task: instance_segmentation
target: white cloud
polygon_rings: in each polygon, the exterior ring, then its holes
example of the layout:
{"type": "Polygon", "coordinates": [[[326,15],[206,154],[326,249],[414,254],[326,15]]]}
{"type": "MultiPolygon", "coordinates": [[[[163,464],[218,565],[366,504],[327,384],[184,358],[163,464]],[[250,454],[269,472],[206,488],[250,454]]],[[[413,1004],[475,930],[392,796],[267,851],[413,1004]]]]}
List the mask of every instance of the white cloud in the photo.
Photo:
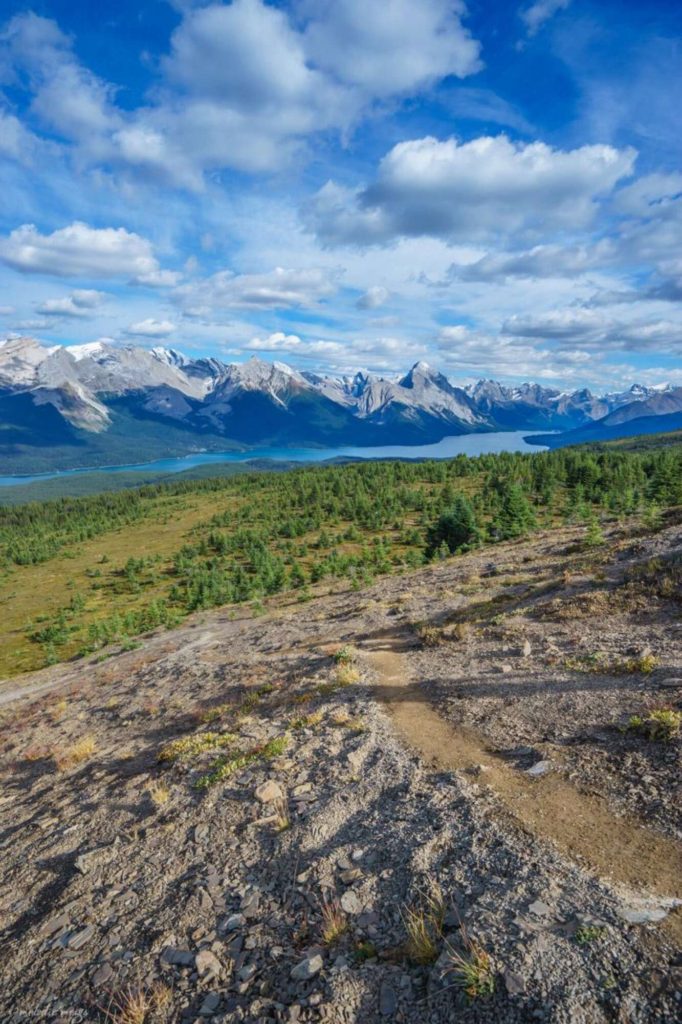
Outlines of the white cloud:
{"type": "Polygon", "coordinates": [[[284,11],[255,0],[236,0],[229,4],[214,4],[189,12],[171,38],[171,56],[163,62],[167,78],[195,96],[209,97],[229,107],[256,115],[266,109],[283,108],[313,99],[313,90],[322,83],[321,75],[308,69],[300,35],[292,28],[284,11]]]}
{"type": "Polygon", "coordinates": [[[622,258],[634,262],[656,263],[664,274],[671,272],[671,267],[680,267],[680,239],[682,235],[682,174],[671,174],[653,174],[644,176],[625,188],[619,190],[614,197],[614,210],[626,217],[620,227],[618,243],[622,258]]]}
{"type": "Polygon", "coordinates": [[[448,112],[458,118],[490,123],[513,129],[518,132],[528,135],[534,134],[533,126],[516,107],[489,89],[458,85],[447,94],[446,98],[442,101],[448,112]]]}
{"type": "Polygon", "coordinates": [[[584,309],[550,311],[544,314],[524,316],[513,316],[503,323],[503,333],[528,338],[577,339],[599,337],[603,331],[606,319],[600,314],[592,310],[584,309]]]}
{"type": "Polygon", "coordinates": [[[142,278],[159,270],[150,241],[123,228],[95,228],[77,221],[67,227],[56,230],[48,235],[41,235],[35,225],[26,224],[12,231],[8,237],[0,239],[0,260],[23,273],[36,273],[64,277],[100,278],[130,276],[142,278]]]}
{"type": "Polygon", "coordinates": [[[371,310],[379,308],[387,302],[390,296],[388,289],[382,286],[372,286],[366,290],[362,296],[356,301],[357,308],[365,310],[371,310]]]}
{"type": "Polygon", "coordinates": [[[148,318],[141,321],[131,324],[126,328],[125,333],[131,336],[158,338],[166,337],[175,331],[176,325],[170,321],[148,318]]]}
{"type": "Polygon", "coordinates": [[[242,347],[248,351],[278,352],[297,353],[308,350],[308,343],[304,343],[298,335],[288,335],[281,331],[277,331],[270,334],[264,338],[254,337],[242,347]]]}
{"type": "Polygon", "coordinates": [[[306,211],[308,222],[321,240],[329,244],[366,244],[384,243],[401,236],[429,235],[450,240],[471,240],[521,231],[572,228],[590,223],[599,198],[610,193],[618,181],[631,174],[636,152],[601,145],[585,146],[569,151],[556,150],[542,142],[518,144],[503,136],[481,137],[460,145],[454,138],[443,141],[430,137],[398,143],[380,162],[375,182],[357,194],[331,183],[326,184],[306,211]]]}
{"type": "Polygon", "coordinates": [[[675,355],[682,353],[682,323],[674,320],[648,320],[636,319],[625,321],[613,317],[595,309],[578,308],[553,311],[535,316],[513,316],[502,324],[502,334],[523,338],[551,340],[563,345],[569,345],[592,352],[598,352],[604,349],[627,351],[653,351],[675,355]]]}
{"type": "Polygon", "coordinates": [[[132,284],[158,288],[176,287],[182,279],[182,273],[174,271],[156,269],[151,271],[139,274],[131,281],[132,284]]]}
{"type": "Polygon", "coordinates": [[[676,206],[682,192],[682,173],[672,173],[668,174],[652,173],[639,178],[632,183],[620,189],[614,198],[614,207],[618,211],[635,217],[660,216],[676,206]]]}
{"type": "Polygon", "coordinates": [[[45,300],[36,307],[37,312],[46,316],[69,317],[89,317],[95,309],[101,305],[105,298],[104,293],[90,289],[75,290],[70,296],[45,300]]]}
{"type": "Polygon", "coordinates": [[[379,370],[393,370],[397,367],[403,367],[427,354],[426,346],[411,340],[390,337],[360,338],[344,341],[324,339],[305,339],[293,334],[287,335],[282,332],[274,332],[264,338],[256,336],[242,346],[242,350],[267,354],[274,353],[302,359],[313,363],[315,370],[327,370],[337,372],[355,372],[360,368],[379,370]]]}
{"type": "Polygon", "coordinates": [[[531,6],[519,12],[520,17],[524,23],[529,36],[533,36],[537,34],[542,25],[560,11],[568,8],[571,0],[537,0],[531,6]]]}
{"type": "Polygon", "coordinates": [[[372,97],[380,98],[414,91],[450,75],[462,78],[475,73],[483,67],[479,58],[480,46],[460,22],[466,7],[458,0],[387,0],[369,4],[364,0],[306,0],[298,5],[302,14],[310,16],[303,35],[306,52],[316,65],[341,80],[364,90],[372,97]]]}
{"type": "Polygon", "coordinates": [[[100,138],[119,124],[121,119],[113,104],[115,93],[113,87],[103,82],[80,64],[73,53],[71,40],[59,28],[56,22],[28,12],[11,18],[0,37],[0,47],[4,54],[4,61],[13,70],[15,82],[20,83],[25,75],[32,96],[31,113],[50,132],[63,138],[96,149],[100,138]]]}
{"type": "Polygon", "coordinates": [[[14,160],[21,164],[30,165],[33,161],[41,145],[39,141],[21,122],[16,116],[0,110],[0,156],[14,160]]]}
{"type": "MultiPolygon", "coordinates": [[[[36,124],[72,148],[80,166],[105,167],[125,177],[159,180],[187,189],[201,190],[206,172],[230,168],[255,173],[279,168],[304,153],[303,144],[310,135],[329,130],[345,134],[380,100],[399,95],[414,95],[449,74],[463,77],[479,69],[479,46],[460,22],[466,10],[460,0],[389,0],[368,7],[359,0],[301,1],[288,11],[263,0],[234,0],[230,3],[181,4],[182,20],[171,36],[169,54],[159,62],[163,80],[153,89],[146,104],[130,111],[117,104],[117,89],[80,64],[71,41],[54,21],[29,13],[14,16],[0,35],[0,60],[8,69],[12,84],[28,93],[30,116],[36,124]]],[[[17,157],[30,148],[31,138],[9,122],[4,145],[17,157]]]]}
{"type": "Polygon", "coordinates": [[[318,268],[304,269],[289,269],[278,267],[267,273],[238,275],[228,270],[220,271],[206,279],[178,288],[173,297],[189,315],[205,316],[213,309],[240,308],[254,309],[308,307],[334,294],[337,287],[330,272],[318,268]]]}
{"type": "Polygon", "coordinates": [[[613,254],[613,245],[609,240],[595,245],[572,246],[568,245],[539,245],[527,250],[488,253],[477,261],[463,265],[453,264],[449,272],[449,278],[465,281],[502,281],[515,278],[558,278],[579,276],[594,268],[608,263],[613,254]]]}
{"type": "Polygon", "coordinates": [[[440,359],[452,372],[479,378],[482,374],[505,378],[529,378],[552,381],[567,381],[585,374],[585,369],[593,360],[589,353],[579,350],[556,351],[508,338],[490,335],[463,325],[450,325],[442,328],[437,336],[436,345],[440,359]]]}

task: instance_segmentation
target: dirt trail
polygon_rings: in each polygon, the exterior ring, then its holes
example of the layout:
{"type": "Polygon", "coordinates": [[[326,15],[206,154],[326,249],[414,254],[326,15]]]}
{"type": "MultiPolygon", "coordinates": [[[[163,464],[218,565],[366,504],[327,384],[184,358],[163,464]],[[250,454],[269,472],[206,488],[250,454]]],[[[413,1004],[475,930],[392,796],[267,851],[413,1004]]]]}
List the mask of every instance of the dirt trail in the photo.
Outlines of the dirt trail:
{"type": "MultiPolygon", "coordinates": [[[[479,781],[491,787],[514,817],[533,833],[551,841],[572,859],[591,869],[604,879],[624,884],[637,892],[682,899],[682,852],[676,843],[610,811],[606,803],[598,797],[581,792],[554,772],[532,780],[485,746],[484,740],[470,730],[454,728],[438,714],[420,692],[418,684],[411,680],[407,660],[399,651],[399,637],[368,641],[361,649],[377,676],[379,696],[388,708],[397,729],[407,744],[416,750],[426,762],[445,770],[460,770],[485,765],[479,781]]],[[[667,928],[682,940],[682,913],[678,910],[668,917],[667,928]]]]}

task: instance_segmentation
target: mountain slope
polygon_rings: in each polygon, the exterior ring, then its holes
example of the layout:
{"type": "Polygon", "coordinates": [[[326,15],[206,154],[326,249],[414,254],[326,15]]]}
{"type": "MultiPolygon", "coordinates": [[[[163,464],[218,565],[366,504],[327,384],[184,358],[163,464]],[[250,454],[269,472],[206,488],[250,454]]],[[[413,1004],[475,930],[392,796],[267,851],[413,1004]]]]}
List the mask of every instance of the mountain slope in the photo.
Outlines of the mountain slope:
{"type": "Polygon", "coordinates": [[[625,404],[596,421],[558,435],[540,435],[528,439],[530,443],[545,445],[555,448],[587,442],[598,442],[653,433],[665,433],[679,429],[682,425],[682,388],[662,390],[654,390],[636,400],[625,404]]]}
{"type": "Polygon", "coordinates": [[[673,798],[679,740],[658,744],[620,725],[658,700],[679,697],[668,685],[678,663],[669,621],[678,613],[670,594],[643,618],[637,601],[657,591],[637,570],[653,562],[673,565],[680,527],[672,526],[624,553],[620,528],[607,537],[608,581],[588,577],[576,545],[584,530],[575,528],[499,547],[500,574],[490,577],[489,552],[481,551],[379,582],[365,592],[317,596],[305,607],[271,600],[257,620],[208,611],[171,633],[148,636],[136,651],[111,651],[108,660],[53,667],[24,681],[0,685],[5,745],[0,760],[0,777],[11,799],[13,832],[0,882],[3,939],[13,952],[3,965],[2,1020],[26,1017],[47,1024],[69,1012],[89,1020],[95,1008],[141,993],[149,1020],[261,1020],[273,1002],[281,1020],[424,1024],[426,994],[429,1024],[523,1024],[532,1019],[608,1024],[637,1010],[640,1020],[674,1024],[680,1017],[674,989],[659,979],[674,974],[680,933],[678,811],[673,798]],[[662,663],[653,675],[622,674],[592,663],[589,679],[572,667],[578,625],[585,656],[653,647],[662,663]],[[474,950],[488,996],[468,999],[452,970],[474,950]],[[424,958],[409,940],[410,912],[427,915],[432,908],[433,947],[424,958]],[[423,646],[412,625],[421,619],[441,638],[437,646],[423,646]],[[452,593],[461,595],[456,626],[452,627],[452,593]],[[497,621],[502,606],[510,613],[503,631],[497,621]],[[547,774],[527,774],[540,763],[547,774]]]}
{"type": "Polygon", "coordinates": [[[454,386],[444,374],[420,361],[400,378],[361,372],[349,377],[333,377],[295,370],[282,363],[269,363],[255,357],[242,364],[227,364],[212,358],[193,359],[173,349],[120,346],[100,341],[76,346],[45,346],[30,337],[0,342],[0,456],[7,471],[28,472],[39,466],[49,469],[143,461],[163,455],[180,455],[204,448],[219,450],[233,446],[348,445],[425,444],[447,436],[482,431],[530,429],[576,430],[617,412],[622,421],[640,415],[667,414],[682,404],[678,391],[634,387],[625,393],[595,397],[587,388],[567,393],[530,383],[513,388],[484,379],[466,388],[454,386]]]}

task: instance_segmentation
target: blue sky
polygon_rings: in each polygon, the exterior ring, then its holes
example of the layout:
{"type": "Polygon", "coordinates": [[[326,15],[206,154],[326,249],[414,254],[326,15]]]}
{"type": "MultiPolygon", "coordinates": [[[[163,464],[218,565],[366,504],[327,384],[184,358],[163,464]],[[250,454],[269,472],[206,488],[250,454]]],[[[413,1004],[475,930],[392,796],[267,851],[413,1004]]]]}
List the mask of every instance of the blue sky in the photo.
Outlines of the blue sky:
{"type": "Polygon", "coordinates": [[[116,3],[37,0],[32,5],[4,3],[0,35],[0,338],[23,334],[63,345],[107,338],[122,344],[162,345],[238,361],[255,353],[303,367],[344,373],[361,367],[394,373],[423,358],[462,383],[483,376],[570,386],[615,387],[637,381],[682,383],[682,127],[677,97],[682,96],[682,6],[675,0],[527,0],[523,3],[488,0],[322,0],[203,2],[155,0],[116,3]]]}

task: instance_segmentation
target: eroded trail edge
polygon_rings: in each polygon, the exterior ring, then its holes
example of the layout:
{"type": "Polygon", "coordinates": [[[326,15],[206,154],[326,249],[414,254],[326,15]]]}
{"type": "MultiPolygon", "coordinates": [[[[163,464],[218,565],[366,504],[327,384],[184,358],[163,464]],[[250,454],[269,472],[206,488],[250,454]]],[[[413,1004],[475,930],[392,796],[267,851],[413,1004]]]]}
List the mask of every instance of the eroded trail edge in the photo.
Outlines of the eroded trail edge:
{"type": "MultiPolygon", "coordinates": [[[[486,746],[485,741],[471,730],[454,727],[437,713],[411,678],[407,658],[399,652],[400,638],[389,637],[364,643],[360,650],[376,675],[378,697],[387,708],[399,734],[425,761],[443,770],[460,771],[483,765],[482,783],[491,787],[516,820],[540,838],[548,839],[572,859],[591,869],[605,880],[626,885],[632,889],[666,898],[682,898],[682,851],[677,843],[611,811],[603,799],[580,791],[555,772],[536,780],[529,779],[486,746]]],[[[682,939],[682,916],[678,910],[670,918],[668,924],[682,939]]]]}

